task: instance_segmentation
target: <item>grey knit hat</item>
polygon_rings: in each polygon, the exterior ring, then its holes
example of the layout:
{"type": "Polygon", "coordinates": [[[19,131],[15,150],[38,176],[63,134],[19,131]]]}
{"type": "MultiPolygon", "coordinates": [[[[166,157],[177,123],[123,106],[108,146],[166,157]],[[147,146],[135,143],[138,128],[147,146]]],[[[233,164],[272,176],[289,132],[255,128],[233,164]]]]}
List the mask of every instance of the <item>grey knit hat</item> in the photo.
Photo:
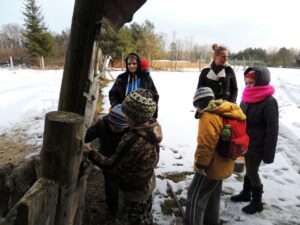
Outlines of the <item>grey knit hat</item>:
{"type": "Polygon", "coordinates": [[[123,105],[119,104],[115,106],[114,106],[108,116],[108,119],[110,123],[114,126],[121,128],[127,128],[128,126],[128,124],[125,118],[125,115],[122,110],[122,106],[123,105]]]}
{"type": "Polygon", "coordinates": [[[214,94],[211,88],[207,87],[199,87],[196,91],[193,99],[193,103],[194,107],[204,108],[208,105],[209,101],[215,98],[214,94]]]}
{"type": "Polygon", "coordinates": [[[153,98],[153,94],[150,90],[141,88],[132,92],[128,95],[126,97],[122,104],[122,109],[124,113],[134,120],[139,122],[143,122],[147,121],[152,118],[156,110],[156,103],[153,98]]]}

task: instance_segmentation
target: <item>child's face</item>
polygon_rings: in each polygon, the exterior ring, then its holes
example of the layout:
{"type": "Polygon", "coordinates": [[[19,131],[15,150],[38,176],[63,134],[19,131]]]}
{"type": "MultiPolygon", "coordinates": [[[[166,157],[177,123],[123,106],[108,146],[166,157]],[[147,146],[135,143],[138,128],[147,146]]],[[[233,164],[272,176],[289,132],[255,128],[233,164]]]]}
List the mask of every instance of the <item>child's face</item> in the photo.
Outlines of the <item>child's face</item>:
{"type": "Polygon", "coordinates": [[[134,120],[128,116],[126,114],[125,117],[126,121],[127,120],[129,127],[133,127],[135,124],[134,120]]]}
{"type": "Polygon", "coordinates": [[[129,72],[134,73],[136,72],[137,68],[137,60],[133,58],[128,58],[127,60],[127,64],[129,72]]]}
{"type": "Polygon", "coordinates": [[[251,78],[245,78],[245,83],[246,87],[253,87],[255,84],[255,80],[251,78]]]}
{"type": "Polygon", "coordinates": [[[122,132],[125,128],[121,128],[113,125],[113,124],[110,123],[110,128],[114,133],[118,133],[122,132]]]}

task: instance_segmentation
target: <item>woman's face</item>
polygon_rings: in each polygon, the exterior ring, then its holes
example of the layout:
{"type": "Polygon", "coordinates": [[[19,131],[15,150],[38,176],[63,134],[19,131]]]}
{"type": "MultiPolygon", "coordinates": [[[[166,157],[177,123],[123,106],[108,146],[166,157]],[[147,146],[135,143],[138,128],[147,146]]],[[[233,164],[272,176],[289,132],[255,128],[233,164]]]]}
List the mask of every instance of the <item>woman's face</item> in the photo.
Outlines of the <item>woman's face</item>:
{"type": "Polygon", "coordinates": [[[135,73],[137,69],[137,60],[133,58],[128,58],[127,60],[127,64],[129,72],[131,73],[135,73]]]}
{"type": "Polygon", "coordinates": [[[217,65],[220,66],[224,66],[228,60],[229,55],[227,50],[222,51],[219,55],[215,56],[214,55],[214,60],[217,65]]]}
{"type": "Polygon", "coordinates": [[[255,84],[255,80],[251,78],[245,78],[245,83],[246,87],[253,87],[255,84]]]}

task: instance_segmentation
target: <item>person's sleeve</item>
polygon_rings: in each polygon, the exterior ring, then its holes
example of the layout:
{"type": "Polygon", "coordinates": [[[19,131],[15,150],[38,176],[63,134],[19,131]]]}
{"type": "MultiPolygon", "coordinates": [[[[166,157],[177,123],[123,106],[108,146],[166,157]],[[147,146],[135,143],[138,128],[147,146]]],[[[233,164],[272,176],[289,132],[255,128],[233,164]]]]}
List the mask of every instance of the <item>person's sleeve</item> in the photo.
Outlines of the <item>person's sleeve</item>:
{"type": "Polygon", "coordinates": [[[277,102],[274,98],[273,101],[268,102],[264,111],[264,116],[266,127],[264,142],[263,155],[263,161],[266,163],[273,163],[275,156],[277,141],[278,137],[279,123],[279,117],[278,104],[277,102]]]}
{"type": "Polygon", "coordinates": [[[94,125],[89,128],[88,129],[86,133],[84,141],[85,143],[89,143],[98,137],[101,136],[101,132],[100,125],[101,127],[101,123],[100,121],[98,122],[94,125]]]}
{"type": "Polygon", "coordinates": [[[232,74],[230,80],[230,97],[229,101],[235,103],[236,103],[238,92],[237,82],[235,73],[232,69],[232,74]]]}
{"type": "Polygon", "coordinates": [[[197,89],[202,86],[205,86],[205,76],[206,72],[203,72],[206,70],[202,70],[199,76],[197,87],[197,89]]]}
{"type": "MultiPolygon", "coordinates": [[[[96,165],[101,168],[110,170],[117,171],[121,168],[122,168],[122,161],[123,161],[125,157],[127,162],[128,161],[134,163],[136,157],[134,156],[136,155],[129,154],[128,145],[127,147],[125,142],[125,145],[121,145],[119,144],[115,153],[110,157],[106,157],[99,153],[93,150],[90,151],[88,155],[88,158],[96,165]],[[129,161],[128,158],[131,157],[131,158],[129,161]]],[[[135,144],[134,142],[133,145],[129,147],[132,148],[135,144]]]]}
{"type": "Polygon", "coordinates": [[[195,155],[195,167],[200,168],[198,169],[206,168],[210,165],[214,154],[214,152],[218,143],[220,134],[222,129],[222,126],[220,122],[216,117],[208,113],[204,113],[201,117],[199,121],[198,135],[197,140],[197,145],[195,155]]]}
{"type": "Polygon", "coordinates": [[[115,82],[109,92],[109,99],[111,107],[113,108],[114,106],[122,103],[121,100],[121,93],[119,91],[119,85],[121,85],[120,80],[117,78],[115,82]]]}
{"type": "Polygon", "coordinates": [[[159,95],[157,91],[156,87],[151,77],[152,76],[148,76],[149,88],[153,93],[153,98],[156,103],[156,110],[153,116],[153,118],[157,119],[158,115],[158,107],[159,95]]]}

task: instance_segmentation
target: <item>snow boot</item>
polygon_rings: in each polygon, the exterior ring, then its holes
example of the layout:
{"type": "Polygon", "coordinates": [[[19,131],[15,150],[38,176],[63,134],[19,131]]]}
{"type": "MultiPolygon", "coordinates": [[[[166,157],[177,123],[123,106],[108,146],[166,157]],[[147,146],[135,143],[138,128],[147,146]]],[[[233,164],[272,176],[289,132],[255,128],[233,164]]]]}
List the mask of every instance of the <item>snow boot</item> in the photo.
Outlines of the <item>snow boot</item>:
{"type": "Polygon", "coordinates": [[[246,206],[242,208],[242,211],[248,214],[256,214],[254,213],[263,211],[262,197],[263,189],[263,185],[259,186],[261,187],[252,187],[252,199],[249,205],[246,206]]]}
{"type": "Polygon", "coordinates": [[[236,202],[249,202],[251,199],[251,183],[249,178],[246,174],[244,177],[243,189],[239,194],[231,196],[231,201],[236,202]]]}

